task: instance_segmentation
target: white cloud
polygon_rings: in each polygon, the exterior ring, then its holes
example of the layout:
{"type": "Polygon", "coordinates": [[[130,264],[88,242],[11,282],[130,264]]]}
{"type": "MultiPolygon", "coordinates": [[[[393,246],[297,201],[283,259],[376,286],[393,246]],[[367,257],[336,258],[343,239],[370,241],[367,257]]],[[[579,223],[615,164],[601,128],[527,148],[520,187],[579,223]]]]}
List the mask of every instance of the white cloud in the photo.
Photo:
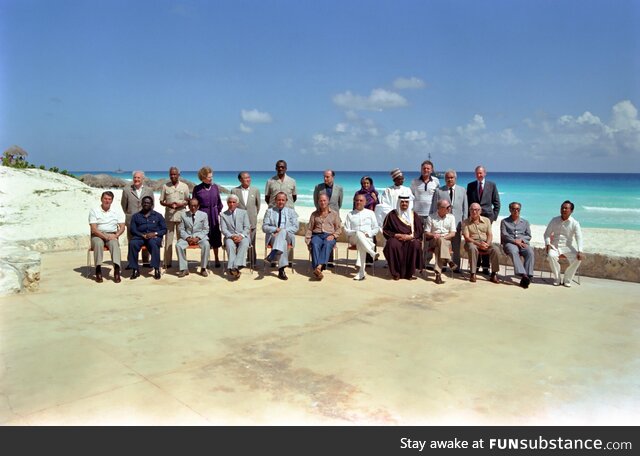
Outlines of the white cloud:
{"type": "Polygon", "coordinates": [[[616,104],[612,109],[612,118],[611,127],[617,131],[640,131],[640,121],[638,118],[638,111],[629,100],[625,100],[616,104]]]}
{"type": "Polygon", "coordinates": [[[396,89],[419,89],[425,87],[425,83],[423,80],[416,77],[412,77],[408,78],[399,77],[394,80],[393,85],[396,89]]]}
{"type": "Polygon", "coordinates": [[[248,134],[253,132],[253,129],[243,123],[240,123],[239,128],[241,132],[246,133],[248,134]]]}
{"type": "Polygon", "coordinates": [[[290,149],[293,148],[293,144],[294,142],[293,138],[284,138],[283,141],[283,145],[286,149],[290,149]]]}
{"type": "Polygon", "coordinates": [[[404,107],[408,105],[407,100],[401,95],[397,93],[378,88],[371,91],[370,95],[366,97],[360,95],[356,95],[348,91],[334,96],[333,101],[336,105],[349,110],[362,110],[381,111],[385,109],[404,107]]]}
{"type": "Polygon", "coordinates": [[[244,122],[255,123],[271,123],[273,120],[271,115],[267,112],[261,112],[256,109],[248,110],[243,109],[241,112],[241,117],[244,122]]]}
{"type": "Polygon", "coordinates": [[[178,139],[189,140],[200,139],[200,135],[194,132],[185,129],[178,133],[174,136],[178,139]]]}
{"type": "Polygon", "coordinates": [[[347,131],[348,125],[347,123],[341,122],[342,123],[338,123],[335,127],[335,131],[339,133],[343,133],[347,131]]]}

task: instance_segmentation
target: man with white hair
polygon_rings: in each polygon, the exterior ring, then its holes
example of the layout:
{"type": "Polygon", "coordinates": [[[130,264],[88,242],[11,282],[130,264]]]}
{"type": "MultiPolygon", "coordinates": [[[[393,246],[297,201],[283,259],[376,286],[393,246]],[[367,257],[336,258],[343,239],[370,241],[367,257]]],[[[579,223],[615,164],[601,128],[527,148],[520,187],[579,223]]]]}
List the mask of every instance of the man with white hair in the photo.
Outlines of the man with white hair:
{"type": "Polygon", "coordinates": [[[227,203],[228,209],[222,213],[220,217],[221,223],[221,231],[224,236],[225,249],[227,250],[228,258],[227,273],[233,278],[237,279],[240,275],[240,270],[246,266],[246,260],[248,248],[250,243],[249,239],[250,231],[250,221],[246,210],[240,209],[238,207],[239,198],[235,194],[230,194],[227,199],[227,203]]]}
{"type": "Polygon", "coordinates": [[[441,275],[442,269],[441,261],[444,259],[452,270],[456,269],[457,265],[451,261],[451,240],[455,237],[456,230],[455,217],[449,212],[450,204],[447,200],[439,200],[436,213],[430,215],[425,226],[425,238],[429,241],[428,245],[435,255],[435,263],[434,267],[436,276],[435,283],[439,285],[443,283],[441,275]]]}
{"type": "Polygon", "coordinates": [[[466,189],[457,184],[457,172],[453,169],[448,169],[445,173],[445,185],[439,188],[434,194],[431,209],[432,213],[436,213],[439,201],[444,200],[450,202],[450,213],[454,216],[456,224],[456,234],[452,240],[452,245],[453,251],[452,260],[456,266],[460,266],[461,233],[463,220],[468,216],[468,202],[466,189]]]}
{"type": "Polygon", "coordinates": [[[285,272],[285,267],[289,265],[288,252],[288,245],[295,246],[295,235],[299,228],[298,216],[294,210],[286,206],[288,195],[284,192],[278,192],[275,196],[275,206],[267,209],[263,221],[262,231],[266,234],[265,239],[266,245],[272,247],[272,251],[266,259],[267,262],[278,261],[278,278],[281,280],[289,280],[285,272]]]}
{"type": "MultiPolygon", "coordinates": [[[[145,175],[143,171],[137,170],[132,173],[132,185],[124,188],[121,197],[121,206],[125,216],[125,222],[127,230],[127,237],[129,244],[132,239],[132,234],[130,226],[133,215],[141,211],[142,207],[142,198],[149,195],[152,199],[153,204],[154,194],[152,189],[143,185],[145,175]]],[[[145,249],[142,253],[143,266],[150,267],[149,260],[149,251],[145,249]]]]}
{"type": "Polygon", "coordinates": [[[349,244],[356,246],[358,253],[356,261],[356,265],[359,270],[354,280],[360,281],[365,279],[366,254],[370,254],[375,262],[379,255],[375,250],[375,245],[373,240],[380,229],[377,222],[374,212],[365,208],[366,200],[365,196],[361,194],[356,194],[354,198],[355,209],[348,213],[345,220],[344,225],[345,232],[348,238],[349,244]]]}
{"type": "Polygon", "coordinates": [[[208,276],[207,268],[210,252],[208,214],[199,210],[199,201],[196,197],[189,200],[188,206],[189,210],[182,213],[179,228],[179,239],[176,244],[176,249],[179,261],[179,271],[177,275],[180,278],[189,275],[187,258],[186,257],[186,249],[190,246],[199,246],[201,250],[200,274],[204,277],[208,276]]]}
{"type": "Polygon", "coordinates": [[[492,235],[491,220],[481,215],[481,205],[475,202],[470,205],[470,217],[464,221],[462,234],[465,240],[464,247],[468,254],[471,274],[470,277],[470,282],[476,282],[476,273],[478,265],[477,261],[480,256],[484,256],[488,257],[491,265],[491,270],[490,281],[494,283],[500,283],[497,274],[499,269],[498,254],[492,243],[492,235]]]}

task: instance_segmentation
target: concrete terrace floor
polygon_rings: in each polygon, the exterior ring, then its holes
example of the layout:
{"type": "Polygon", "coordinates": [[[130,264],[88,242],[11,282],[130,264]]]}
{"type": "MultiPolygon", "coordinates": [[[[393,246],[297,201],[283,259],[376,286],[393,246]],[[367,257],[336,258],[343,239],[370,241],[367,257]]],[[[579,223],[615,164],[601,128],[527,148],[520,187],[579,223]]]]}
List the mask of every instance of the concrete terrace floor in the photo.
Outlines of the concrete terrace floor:
{"type": "MultiPolygon", "coordinates": [[[[393,282],[381,266],[363,282],[353,282],[343,269],[325,274],[324,282],[311,282],[302,238],[298,239],[296,271],[287,283],[277,280],[275,272],[244,274],[237,283],[227,281],[218,270],[207,279],[194,274],[180,280],[170,273],[157,282],[148,276],[113,284],[110,274],[102,285],[83,278],[86,251],[43,254],[41,291],[0,299],[0,423],[7,425],[83,425],[116,424],[185,425],[303,425],[578,424],[640,424],[640,284],[585,278],[570,289],[536,281],[527,291],[513,285],[496,285],[480,278],[476,285],[457,278],[437,287],[430,271],[427,280],[393,282]]],[[[190,258],[197,259],[198,251],[189,251],[190,258]]]]}

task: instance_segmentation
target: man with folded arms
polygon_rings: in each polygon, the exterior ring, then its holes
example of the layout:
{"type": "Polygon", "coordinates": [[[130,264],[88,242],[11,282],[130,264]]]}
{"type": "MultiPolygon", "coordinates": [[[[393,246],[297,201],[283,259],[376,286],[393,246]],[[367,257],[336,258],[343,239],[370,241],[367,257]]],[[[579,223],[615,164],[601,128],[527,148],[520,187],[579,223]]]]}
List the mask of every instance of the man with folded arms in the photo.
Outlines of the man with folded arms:
{"type": "Polygon", "coordinates": [[[443,199],[438,202],[437,212],[432,214],[428,217],[425,229],[425,236],[429,243],[429,249],[434,251],[435,259],[434,269],[436,274],[435,281],[436,285],[444,283],[441,276],[441,261],[445,260],[450,267],[454,270],[458,267],[451,259],[451,241],[454,237],[456,233],[456,225],[454,216],[449,211],[450,205],[448,201],[443,199]]]}
{"type": "Polygon", "coordinates": [[[380,229],[373,211],[365,208],[366,198],[363,194],[356,194],[354,198],[355,209],[348,213],[344,224],[344,228],[350,245],[355,245],[358,253],[356,261],[356,266],[360,269],[354,279],[360,281],[365,279],[366,254],[370,254],[375,262],[379,255],[375,250],[375,245],[373,240],[380,229]]]}
{"type": "Polygon", "coordinates": [[[288,280],[285,270],[289,263],[288,254],[289,252],[288,245],[295,246],[295,235],[299,228],[298,218],[296,212],[292,209],[286,206],[288,196],[283,192],[278,192],[275,197],[275,206],[268,209],[264,215],[262,230],[266,235],[265,239],[266,245],[271,246],[272,250],[265,260],[271,262],[278,261],[278,278],[282,280],[288,280]]]}
{"type": "Polygon", "coordinates": [[[125,230],[125,217],[123,213],[112,208],[112,203],[115,195],[110,191],[104,191],[101,196],[101,205],[91,210],[89,214],[89,221],[91,233],[91,245],[93,249],[94,257],[94,261],[96,266],[95,281],[99,283],[103,282],[101,266],[103,259],[103,254],[104,246],[106,245],[111,254],[113,265],[114,263],[114,282],[121,283],[120,271],[121,263],[121,253],[119,243],[119,238],[125,230]]]}
{"type": "Polygon", "coordinates": [[[505,218],[501,221],[501,242],[504,252],[511,257],[514,267],[515,273],[521,277],[520,286],[526,289],[529,285],[534,272],[534,250],[530,247],[531,233],[530,226],[528,221],[520,217],[521,205],[519,202],[513,202],[509,204],[510,216],[505,218]],[[524,259],[524,265],[521,259],[521,255],[524,259]]]}
{"type": "Polygon", "coordinates": [[[462,234],[465,240],[464,247],[468,254],[471,273],[470,282],[476,282],[476,273],[478,265],[477,261],[480,255],[488,255],[491,268],[490,282],[499,283],[497,275],[499,268],[498,253],[492,244],[492,237],[491,220],[486,217],[481,216],[481,205],[473,202],[470,206],[470,217],[464,221],[462,234]]]}
{"type": "Polygon", "coordinates": [[[199,210],[199,200],[195,198],[191,198],[188,205],[189,210],[182,213],[179,229],[179,239],[176,244],[176,249],[179,261],[179,268],[178,277],[181,278],[189,274],[188,267],[188,263],[186,255],[186,251],[189,246],[199,246],[201,250],[201,265],[200,274],[204,277],[208,277],[207,266],[209,261],[210,249],[210,244],[208,238],[209,229],[208,214],[199,210]]]}
{"type": "Polygon", "coordinates": [[[570,264],[565,271],[563,285],[570,288],[572,280],[581,262],[584,258],[582,234],[580,225],[578,221],[572,217],[575,204],[568,200],[562,203],[560,211],[561,215],[553,218],[550,222],[545,231],[544,236],[548,260],[554,276],[554,285],[557,286],[561,284],[561,271],[559,261],[559,256],[564,256],[569,260],[570,264]]]}
{"type": "Polygon", "coordinates": [[[160,199],[160,204],[165,207],[165,221],[167,225],[167,235],[165,241],[163,262],[165,269],[169,269],[172,264],[172,257],[174,238],[179,238],[179,228],[182,214],[185,213],[189,198],[189,189],[186,183],[179,181],[180,171],[176,166],[169,169],[170,182],[164,184],[161,190],[160,199]]]}
{"type": "Polygon", "coordinates": [[[249,218],[246,210],[238,208],[238,203],[239,199],[236,195],[230,194],[227,199],[227,203],[228,209],[221,214],[221,231],[225,238],[224,241],[228,257],[227,272],[232,278],[237,279],[241,275],[240,270],[246,266],[246,259],[249,246],[250,224],[249,218]]]}
{"type": "Polygon", "coordinates": [[[132,238],[129,243],[128,256],[128,267],[134,271],[129,279],[135,279],[139,277],[138,255],[143,245],[151,254],[151,266],[154,270],[154,279],[160,280],[160,250],[162,242],[162,238],[166,233],[166,224],[163,216],[159,213],[153,210],[153,198],[149,196],[144,196],[141,201],[142,208],[141,211],[133,215],[130,226],[132,238]]]}
{"type": "Polygon", "coordinates": [[[342,230],[340,217],[338,212],[333,210],[329,206],[329,197],[325,194],[321,194],[318,199],[318,203],[319,209],[313,212],[311,215],[305,236],[305,240],[310,249],[314,276],[319,280],[323,280],[323,275],[322,271],[328,263],[329,257],[342,230]]]}

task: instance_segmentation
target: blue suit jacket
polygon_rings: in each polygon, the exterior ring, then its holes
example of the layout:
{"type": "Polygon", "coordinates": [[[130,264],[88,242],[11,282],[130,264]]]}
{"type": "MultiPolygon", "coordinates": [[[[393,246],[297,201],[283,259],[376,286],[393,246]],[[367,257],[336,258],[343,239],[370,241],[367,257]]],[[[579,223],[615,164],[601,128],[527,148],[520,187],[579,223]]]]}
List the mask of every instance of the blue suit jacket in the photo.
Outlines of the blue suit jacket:
{"type": "MultiPolygon", "coordinates": [[[[278,227],[278,212],[277,208],[273,207],[267,210],[264,217],[262,229],[266,235],[266,243],[268,244],[271,238],[271,235],[275,232],[278,227]]],[[[298,232],[299,226],[297,213],[292,209],[285,207],[282,210],[282,217],[284,221],[284,229],[293,236],[298,232]]]]}

